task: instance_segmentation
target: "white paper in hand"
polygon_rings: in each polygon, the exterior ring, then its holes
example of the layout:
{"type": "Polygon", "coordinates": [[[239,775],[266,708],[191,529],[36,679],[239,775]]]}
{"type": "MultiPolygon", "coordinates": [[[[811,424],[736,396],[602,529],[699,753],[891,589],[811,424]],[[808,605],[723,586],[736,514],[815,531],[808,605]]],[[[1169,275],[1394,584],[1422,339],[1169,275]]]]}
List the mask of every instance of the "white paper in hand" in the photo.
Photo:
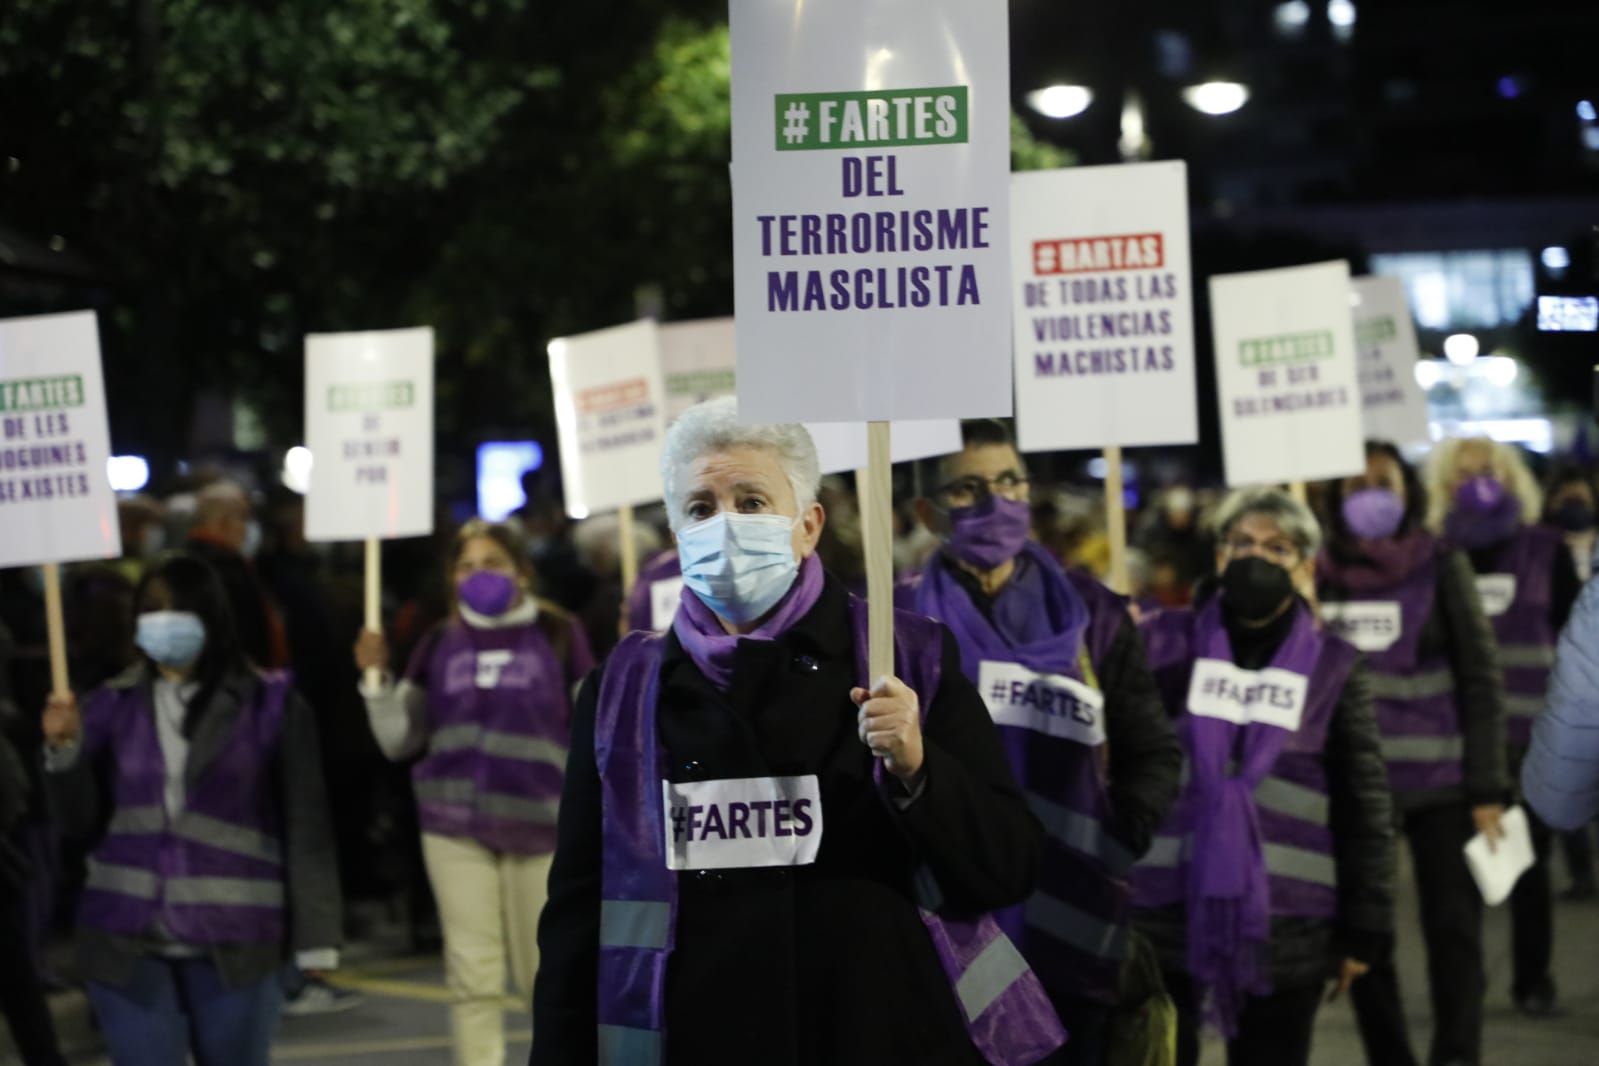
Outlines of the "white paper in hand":
{"type": "Polygon", "coordinates": [[[1486,903],[1495,907],[1507,898],[1522,874],[1534,864],[1534,853],[1527,819],[1523,809],[1517,805],[1504,813],[1500,823],[1505,835],[1490,849],[1488,839],[1480,832],[1469,840],[1464,849],[1466,860],[1486,903]]]}

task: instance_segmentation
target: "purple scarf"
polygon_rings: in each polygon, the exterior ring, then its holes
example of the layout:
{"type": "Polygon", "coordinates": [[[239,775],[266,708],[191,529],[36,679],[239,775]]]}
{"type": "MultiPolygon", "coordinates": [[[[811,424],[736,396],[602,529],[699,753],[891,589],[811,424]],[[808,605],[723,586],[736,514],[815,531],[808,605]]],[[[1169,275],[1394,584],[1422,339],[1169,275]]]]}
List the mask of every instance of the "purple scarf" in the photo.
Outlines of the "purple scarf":
{"type": "Polygon", "coordinates": [[[1398,585],[1434,556],[1437,542],[1435,537],[1425,531],[1417,530],[1403,536],[1353,542],[1353,551],[1347,554],[1328,551],[1318,559],[1319,576],[1346,590],[1357,592],[1390,589],[1398,585]]]}
{"type": "Polygon", "coordinates": [[[719,690],[725,692],[730,688],[737,643],[741,640],[772,640],[784,633],[813,607],[819,598],[824,582],[824,572],[818,556],[814,552],[800,564],[797,577],[790,589],[754,631],[743,635],[727,633],[716,615],[686,585],[672,625],[681,646],[704,675],[719,690]]]}
{"type": "MultiPolygon", "coordinates": [[[[1205,1017],[1230,1038],[1236,1034],[1238,1016],[1248,997],[1268,994],[1271,987],[1265,961],[1270,929],[1269,889],[1254,790],[1272,769],[1290,733],[1281,728],[1256,722],[1241,726],[1220,718],[1190,714],[1187,719],[1187,737],[1192,773],[1189,804],[1194,816],[1187,895],[1188,969],[1205,998],[1205,1017]],[[1229,761],[1237,756],[1237,774],[1229,774],[1229,761]]],[[[1268,666],[1309,677],[1321,648],[1310,611],[1296,602],[1294,623],[1268,666]]],[[[1217,597],[1201,609],[1195,620],[1194,646],[1197,659],[1214,659],[1232,663],[1234,658],[1217,597]]]]}
{"type": "Polygon", "coordinates": [[[1089,620],[1089,610],[1053,558],[1039,546],[1029,541],[1016,557],[1016,571],[992,602],[992,622],[979,610],[952,571],[955,563],[936,554],[930,559],[916,593],[916,610],[945,623],[955,636],[962,658],[963,672],[975,680],[983,660],[1016,662],[1036,672],[1076,676],[1081,642],[1089,620]]]}

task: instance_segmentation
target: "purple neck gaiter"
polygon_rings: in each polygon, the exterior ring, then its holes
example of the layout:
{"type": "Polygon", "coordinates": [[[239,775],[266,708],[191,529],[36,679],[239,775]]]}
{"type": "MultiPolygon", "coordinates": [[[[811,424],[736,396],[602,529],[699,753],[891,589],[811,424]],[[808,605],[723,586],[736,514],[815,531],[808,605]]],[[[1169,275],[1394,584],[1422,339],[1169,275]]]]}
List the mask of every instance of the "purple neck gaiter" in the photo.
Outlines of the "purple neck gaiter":
{"type": "Polygon", "coordinates": [[[821,594],[825,575],[819,557],[814,552],[801,562],[796,579],[788,591],[755,630],[747,634],[728,634],[715,614],[691,589],[685,587],[672,627],[680,645],[706,678],[721,691],[726,692],[731,684],[737,644],[741,640],[773,640],[786,631],[815,605],[821,594]]]}
{"type": "Polygon", "coordinates": [[[969,507],[952,509],[950,515],[952,530],[948,542],[948,550],[956,559],[983,570],[994,570],[1018,554],[1028,539],[1031,515],[1030,505],[1024,501],[1013,501],[991,494],[987,500],[969,507]]]}
{"type": "Polygon", "coordinates": [[[508,610],[516,597],[517,585],[514,579],[508,575],[490,570],[478,570],[458,583],[457,592],[462,603],[475,613],[488,617],[496,617],[508,610]]]}
{"type": "Polygon", "coordinates": [[[1480,475],[1464,481],[1455,492],[1455,504],[1446,520],[1445,531],[1450,539],[1468,550],[1486,547],[1507,539],[1521,524],[1521,502],[1496,478],[1480,475]]]}

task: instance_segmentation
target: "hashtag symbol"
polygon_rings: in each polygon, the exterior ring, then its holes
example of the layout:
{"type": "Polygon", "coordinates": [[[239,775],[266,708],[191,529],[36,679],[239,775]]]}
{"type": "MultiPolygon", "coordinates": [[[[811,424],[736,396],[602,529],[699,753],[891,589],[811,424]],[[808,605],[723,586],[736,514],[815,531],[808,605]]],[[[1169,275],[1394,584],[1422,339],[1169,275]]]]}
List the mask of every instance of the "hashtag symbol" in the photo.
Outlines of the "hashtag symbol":
{"type": "Polygon", "coordinates": [[[684,807],[674,807],[671,812],[671,816],[674,826],[674,840],[680,840],[684,837],[686,816],[684,807]]]}
{"type": "Polygon", "coordinates": [[[785,123],[783,129],[784,138],[790,144],[794,144],[804,141],[808,132],[809,107],[797,101],[790,104],[784,112],[785,123]]]}
{"type": "Polygon", "coordinates": [[[1009,692],[1009,688],[1008,683],[1002,680],[996,680],[991,688],[991,700],[994,702],[1008,702],[1009,692]]]}

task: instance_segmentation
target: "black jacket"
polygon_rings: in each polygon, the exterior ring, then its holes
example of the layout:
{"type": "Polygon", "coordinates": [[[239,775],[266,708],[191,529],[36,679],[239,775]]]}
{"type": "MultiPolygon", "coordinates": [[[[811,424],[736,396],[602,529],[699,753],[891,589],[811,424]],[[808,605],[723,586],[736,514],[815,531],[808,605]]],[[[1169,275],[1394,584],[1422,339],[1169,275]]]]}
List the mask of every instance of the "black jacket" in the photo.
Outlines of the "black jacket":
{"type": "MultiPolygon", "coordinates": [[[[278,749],[268,753],[281,805],[287,929],[286,944],[227,944],[214,947],[209,953],[228,985],[236,987],[266,976],[296,951],[339,946],[342,940],[342,908],[336,849],[327,802],[317,729],[309,707],[297,693],[290,690],[278,749]]],[[[92,847],[103,834],[113,811],[115,774],[114,753],[107,748],[98,760],[80,758],[68,768],[48,775],[64,833],[92,847]]],[[[239,708],[259,682],[252,674],[240,672],[225,678],[199,719],[188,755],[184,774],[191,786],[223,750],[238,719],[239,708]]],[[[119,986],[127,982],[136,959],[148,947],[138,940],[80,927],[76,944],[81,972],[88,979],[119,986]]],[[[108,683],[112,686],[150,685],[148,669],[140,663],[108,683]]]]}
{"type": "MultiPolygon", "coordinates": [[[[1338,893],[1338,913],[1335,920],[1293,917],[1272,918],[1267,960],[1273,984],[1280,990],[1322,982],[1340,957],[1353,957],[1371,964],[1391,952],[1397,863],[1392,801],[1366,667],[1358,659],[1345,681],[1330,721],[1324,753],[1338,893]]],[[[1186,920],[1181,906],[1138,912],[1137,925],[1153,942],[1164,968],[1186,970],[1186,920]]],[[[1293,615],[1287,614],[1275,625],[1252,633],[1229,626],[1236,663],[1248,670],[1265,667],[1288,630],[1293,615]]]]}
{"type": "MultiPolygon", "coordinates": [[[[655,719],[674,782],[817,773],[821,784],[825,833],[814,866],[684,873],[678,877],[679,911],[666,989],[668,1062],[683,1064],[974,1064],[980,1062],[914,902],[911,873],[923,862],[937,878],[949,913],[964,914],[1016,904],[1030,893],[1041,851],[1041,830],[1015,785],[984,703],[962,675],[954,640],[943,630],[942,682],[924,721],[924,789],[903,811],[889,804],[872,783],[873,758],[857,736],[857,712],[847,693],[858,682],[847,594],[830,576],[818,604],[775,641],[740,641],[729,692],[716,690],[668,634],[655,719]]],[[[549,895],[539,928],[541,963],[534,994],[534,1065],[591,1064],[596,1060],[596,980],[601,850],[600,786],[594,762],[594,723],[600,670],[585,682],[577,703],[549,895]]]]}

